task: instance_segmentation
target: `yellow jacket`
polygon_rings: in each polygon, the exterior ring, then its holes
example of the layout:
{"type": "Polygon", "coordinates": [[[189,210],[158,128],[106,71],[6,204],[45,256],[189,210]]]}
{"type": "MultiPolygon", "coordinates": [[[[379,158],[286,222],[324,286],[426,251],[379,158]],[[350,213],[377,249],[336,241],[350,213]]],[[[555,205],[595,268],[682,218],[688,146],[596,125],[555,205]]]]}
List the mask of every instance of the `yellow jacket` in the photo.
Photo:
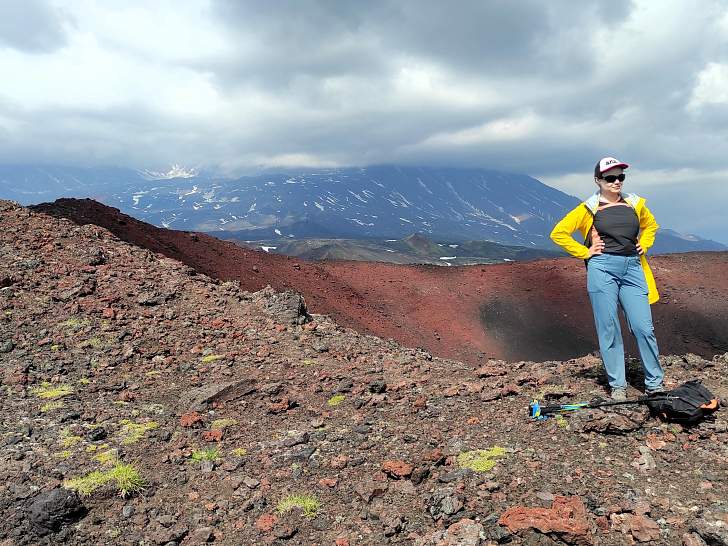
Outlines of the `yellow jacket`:
{"type": "MultiPolygon", "coordinates": [[[[574,239],[572,235],[577,229],[586,241],[591,230],[596,212],[599,204],[599,194],[598,192],[569,212],[553,229],[550,236],[553,241],[573,256],[585,260],[589,258],[588,247],[574,239]]],[[[660,228],[653,215],[645,204],[645,199],[635,194],[623,194],[624,199],[635,211],[639,219],[640,228],[639,243],[644,251],[640,258],[649,291],[648,298],[650,304],[654,303],[660,299],[652,272],[647,262],[646,255],[647,251],[654,243],[656,231],[660,228]]]]}

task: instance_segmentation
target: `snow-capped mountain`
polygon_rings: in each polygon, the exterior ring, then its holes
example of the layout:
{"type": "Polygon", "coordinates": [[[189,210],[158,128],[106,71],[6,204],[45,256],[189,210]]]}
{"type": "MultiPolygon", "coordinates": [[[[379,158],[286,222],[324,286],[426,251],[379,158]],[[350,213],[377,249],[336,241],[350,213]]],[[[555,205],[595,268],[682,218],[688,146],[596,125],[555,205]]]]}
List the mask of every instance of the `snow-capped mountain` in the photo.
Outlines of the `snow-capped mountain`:
{"type": "Polygon", "coordinates": [[[163,172],[144,170],[139,173],[148,180],[165,180],[179,178],[193,178],[199,176],[199,170],[192,168],[186,168],[174,163],[167,172],[163,172]]]}
{"type": "MultiPolygon", "coordinates": [[[[14,199],[26,204],[52,200],[59,197],[92,197],[147,222],[175,229],[215,232],[248,240],[291,239],[312,237],[361,239],[372,238],[402,238],[417,231],[430,238],[450,241],[485,240],[534,248],[554,249],[548,235],[555,222],[578,203],[577,199],[548,186],[529,176],[483,169],[376,166],[363,168],[309,169],[228,179],[176,166],[165,173],[142,172],[129,169],[83,169],[52,167],[0,166],[0,197],[14,199]]],[[[679,239],[679,249],[726,249],[718,243],[679,239]]],[[[670,251],[672,234],[661,238],[663,252],[670,251]]]]}

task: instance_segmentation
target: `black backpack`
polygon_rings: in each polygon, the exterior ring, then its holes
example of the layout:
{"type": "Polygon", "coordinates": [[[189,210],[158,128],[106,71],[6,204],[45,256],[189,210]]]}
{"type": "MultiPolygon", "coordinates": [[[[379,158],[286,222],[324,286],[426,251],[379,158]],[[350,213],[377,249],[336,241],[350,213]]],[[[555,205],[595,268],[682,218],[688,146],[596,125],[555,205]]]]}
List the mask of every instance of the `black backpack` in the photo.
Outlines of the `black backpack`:
{"type": "Polygon", "coordinates": [[[675,422],[685,425],[695,425],[717,410],[719,406],[719,400],[698,380],[691,380],[670,391],[655,396],[655,400],[647,400],[646,402],[652,413],[668,421],[675,422]]]}

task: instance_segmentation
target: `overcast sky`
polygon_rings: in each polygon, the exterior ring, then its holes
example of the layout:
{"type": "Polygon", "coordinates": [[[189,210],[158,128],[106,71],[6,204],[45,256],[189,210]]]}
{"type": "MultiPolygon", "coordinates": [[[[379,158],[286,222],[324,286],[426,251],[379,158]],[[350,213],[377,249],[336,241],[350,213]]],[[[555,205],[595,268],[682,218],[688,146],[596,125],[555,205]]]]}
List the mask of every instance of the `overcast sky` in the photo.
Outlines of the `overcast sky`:
{"type": "Polygon", "coordinates": [[[610,154],[633,165],[626,188],[644,194],[661,224],[728,243],[728,1],[558,1],[324,0],[89,1],[0,0],[0,162],[116,165],[159,170],[172,164],[215,167],[227,173],[243,173],[260,166],[342,166],[390,163],[487,167],[526,173],[580,198],[595,190],[591,174],[597,158],[610,154]]]}

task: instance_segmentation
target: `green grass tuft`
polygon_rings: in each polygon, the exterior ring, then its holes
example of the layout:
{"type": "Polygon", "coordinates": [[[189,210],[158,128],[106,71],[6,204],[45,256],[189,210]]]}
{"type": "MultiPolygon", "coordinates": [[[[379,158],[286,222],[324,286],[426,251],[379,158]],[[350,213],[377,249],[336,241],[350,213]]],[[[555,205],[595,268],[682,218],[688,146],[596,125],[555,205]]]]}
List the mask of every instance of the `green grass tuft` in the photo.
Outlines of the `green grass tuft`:
{"type": "Polygon", "coordinates": [[[477,472],[489,472],[496,464],[496,459],[504,456],[506,452],[504,448],[496,446],[487,450],[477,450],[461,452],[457,458],[458,465],[462,468],[468,468],[477,472]]]}
{"type": "Polygon", "coordinates": [[[118,463],[118,451],[115,449],[109,449],[107,450],[96,454],[93,458],[100,463],[105,466],[118,463]]]}
{"type": "Polygon", "coordinates": [[[327,401],[327,403],[330,407],[334,407],[337,406],[342,403],[345,399],[345,395],[341,394],[337,394],[333,396],[327,401]]]}
{"type": "Polygon", "coordinates": [[[85,497],[90,495],[100,488],[110,483],[114,484],[115,488],[121,496],[125,497],[142,490],[145,484],[144,480],[134,466],[130,464],[122,463],[117,461],[113,468],[103,471],[93,471],[85,476],[64,481],[64,487],[76,491],[80,495],[85,497]]]}
{"type": "Polygon", "coordinates": [[[130,445],[139,441],[147,431],[156,429],[160,425],[155,421],[151,421],[144,423],[135,423],[129,420],[125,419],[120,422],[122,426],[122,431],[121,433],[123,437],[121,441],[121,445],[130,445]]]}
{"type": "Polygon", "coordinates": [[[219,450],[216,448],[207,448],[203,449],[197,449],[192,452],[191,457],[192,461],[200,461],[207,460],[214,461],[218,459],[219,455],[219,450]]]}
{"type": "Polygon", "coordinates": [[[103,471],[93,471],[85,476],[64,481],[64,487],[76,491],[81,496],[88,496],[104,485],[109,482],[108,474],[103,471]]]}
{"type": "Polygon", "coordinates": [[[144,480],[136,469],[131,464],[117,463],[111,471],[112,479],[116,482],[116,486],[121,496],[125,497],[142,490],[145,484],[144,480]]]}
{"type": "Polygon", "coordinates": [[[86,348],[99,349],[105,346],[106,342],[100,337],[95,336],[79,343],[78,348],[86,348]]]}
{"type": "Polygon", "coordinates": [[[276,509],[279,514],[283,514],[295,508],[300,508],[303,512],[304,516],[311,518],[315,517],[320,507],[320,503],[316,497],[305,494],[303,495],[292,495],[280,501],[277,506],[276,509]]]}
{"type": "Polygon", "coordinates": [[[71,447],[82,441],[82,437],[72,434],[69,428],[65,428],[61,433],[61,442],[62,446],[66,448],[71,447]]]}
{"type": "Polygon", "coordinates": [[[242,457],[248,454],[248,450],[244,448],[235,448],[230,452],[234,455],[238,457],[242,457]]]}
{"type": "Polygon", "coordinates": [[[239,424],[237,420],[229,418],[222,419],[213,420],[210,426],[212,430],[223,430],[234,425],[239,424]]]}
{"type": "Polygon", "coordinates": [[[59,325],[72,330],[76,330],[82,327],[84,327],[90,324],[90,320],[84,319],[71,318],[61,323],[59,325]]]}
{"type": "Polygon", "coordinates": [[[51,401],[53,402],[48,402],[44,404],[40,407],[40,412],[45,413],[50,412],[64,407],[66,405],[61,401],[51,401]]]}
{"type": "Polygon", "coordinates": [[[61,398],[69,395],[73,393],[72,387],[66,384],[54,386],[50,383],[44,381],[40,386],[32,388],[31,392],[39,398],[44,399],[50,399],[52,400],[61,398]]]}
{"type": "Polygon", "coordinates": [[[216,361],[225,358],[225,356],[224,355],[216,354],[212,354],[202,357],[201,361],[204,363],[208,363],[216,361]]]}

